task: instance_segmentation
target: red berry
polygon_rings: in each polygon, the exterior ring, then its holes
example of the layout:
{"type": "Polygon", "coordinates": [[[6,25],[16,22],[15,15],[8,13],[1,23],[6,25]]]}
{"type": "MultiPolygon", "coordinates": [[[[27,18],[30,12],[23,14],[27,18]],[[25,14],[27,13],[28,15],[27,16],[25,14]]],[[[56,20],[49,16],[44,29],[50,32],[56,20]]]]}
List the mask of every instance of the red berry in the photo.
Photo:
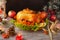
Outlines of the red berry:
{"type": "Polygon", "coordinates": [[[53,11],[50,12],[51,15],[55,15],[55,12],[53,11]]]}
{"type": "Polygon", "coordinates": [[[51,15],[50,18],[51,21],[55,21],[57,19],[55,15],[51,15]]]}
{"type": "Polygon", "coordinates": [[[16,40],[23,40],[23,39],[22,35],[17,35],[16,38],[16,40]]]}

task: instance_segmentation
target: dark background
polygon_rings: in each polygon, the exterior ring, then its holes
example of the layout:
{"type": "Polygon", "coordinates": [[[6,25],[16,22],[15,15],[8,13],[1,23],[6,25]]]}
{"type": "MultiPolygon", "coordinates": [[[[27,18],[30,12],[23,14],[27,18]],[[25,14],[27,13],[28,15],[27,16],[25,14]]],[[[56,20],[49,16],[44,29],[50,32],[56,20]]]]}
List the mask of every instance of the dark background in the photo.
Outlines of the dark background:
{"type": "Polygon", "coordinates": [[[36,11],[40,11],[44,9],[42,9],[46,4],[47,6],[47,4],[49,0],[7,0],[6,9],[6,13],[8,13],[8,11],[13,10],[17,12],[25,8],[29,8],[36,11]]]}

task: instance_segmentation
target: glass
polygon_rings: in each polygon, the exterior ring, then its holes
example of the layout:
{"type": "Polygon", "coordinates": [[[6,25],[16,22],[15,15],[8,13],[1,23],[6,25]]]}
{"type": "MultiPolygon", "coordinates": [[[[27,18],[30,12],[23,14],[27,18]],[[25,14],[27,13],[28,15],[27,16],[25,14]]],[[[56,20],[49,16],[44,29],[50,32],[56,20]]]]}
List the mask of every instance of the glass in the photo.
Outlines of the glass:
{"type": "Polygon", "coordinates": [[[5,17],[5,10],[6,0],[0,0],[0,17],[3,18],[5,17]]]}

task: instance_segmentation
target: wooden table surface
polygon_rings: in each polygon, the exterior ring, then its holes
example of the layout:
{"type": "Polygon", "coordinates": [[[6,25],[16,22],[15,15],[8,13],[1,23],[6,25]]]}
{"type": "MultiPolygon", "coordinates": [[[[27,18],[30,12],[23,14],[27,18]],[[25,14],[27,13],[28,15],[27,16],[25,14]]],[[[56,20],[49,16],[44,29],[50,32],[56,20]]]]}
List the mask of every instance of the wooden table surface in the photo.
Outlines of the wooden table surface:
{"type": "MultiPolygon", "coordinates": [[[[24,31],[20,30],[17,28],[15,28],[15,29],[17,33],[20,32],[21,32],[25,40],[50,40],[48,35],[46,35],[40,31],[34,32],[28,31],[24,31]]],[[[60,40],[60,33],[58,33],[58,34],[53,36],[53,40],[60,40]]],[[[16,38],[15,39],[16,36],[8,38],[9,39],[3,39],[1,35],[0,36],[0,40],[15,40],[16,38]]]]}
{"type": "MultiPolygon", "coordinates": [[[[50,40],[48,35],[46,35],[41,31],[34,32],[30,31],[24,31],[19,29],[15,27],[15,30],[18,34],[19,32],[22,33],[23,36],[25,40],[50,40]]],[[[58,33],[58,34],[53,36],[53,40],[60,40],[60,33],[58,33]]],[[[9,39],[3,39],[1,35],[0,36],[0,40],[15,40],[16,38],[16,36],[8,38],[9,39]]],[[[7,23],[7,25],[8,25],[8,24],[7,23]]],[[[7,29],[7,28],[6,27],[6,29],[7,29]]]]}

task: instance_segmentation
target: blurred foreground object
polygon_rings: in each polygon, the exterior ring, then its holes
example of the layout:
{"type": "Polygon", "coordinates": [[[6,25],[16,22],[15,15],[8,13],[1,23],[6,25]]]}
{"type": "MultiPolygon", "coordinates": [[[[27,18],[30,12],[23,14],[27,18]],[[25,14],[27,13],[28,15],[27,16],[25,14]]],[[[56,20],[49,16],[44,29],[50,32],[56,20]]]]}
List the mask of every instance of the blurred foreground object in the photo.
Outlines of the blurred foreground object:
{"type": "Polygon", "coordinates": [[[6,0],[0,0],[0,17],[5,18],[7,16],[6,13],[6,7],[5,9],[6,5],[6,0]]]}

